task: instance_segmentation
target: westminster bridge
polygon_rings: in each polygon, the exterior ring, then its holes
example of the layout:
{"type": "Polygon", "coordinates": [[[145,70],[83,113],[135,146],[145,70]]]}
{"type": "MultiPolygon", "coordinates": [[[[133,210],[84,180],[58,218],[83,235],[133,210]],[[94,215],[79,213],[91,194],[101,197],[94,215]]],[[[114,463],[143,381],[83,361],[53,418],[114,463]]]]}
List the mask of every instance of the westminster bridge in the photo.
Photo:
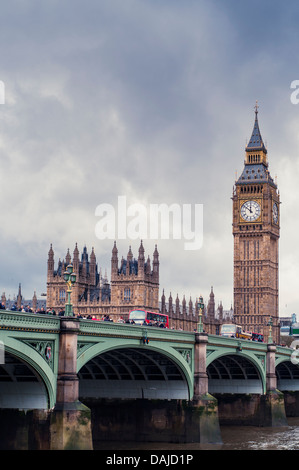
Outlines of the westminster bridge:
{"type": "Polygon", "coordinates": [[[13,410],[25,410],[25,426],[30,426],[34,423],[47,429],[47,443],[34,441],[33,448],[92,448],[92,434],[96,434],[98,439],[113,439],[113,432],[119,439],[129,434],[137,439],[183,442],[221,442],[219,422],[237,423],[272,426],[286,424],[286,414],[298,416],[299,402],[299,369],[294,358],[294,350],[280,346],[198,333],[101,321],[6,311],[2,310],[0,314],[0,415],[13,410]],[[80,443],[74,437],[80,433],[80,443]]]}

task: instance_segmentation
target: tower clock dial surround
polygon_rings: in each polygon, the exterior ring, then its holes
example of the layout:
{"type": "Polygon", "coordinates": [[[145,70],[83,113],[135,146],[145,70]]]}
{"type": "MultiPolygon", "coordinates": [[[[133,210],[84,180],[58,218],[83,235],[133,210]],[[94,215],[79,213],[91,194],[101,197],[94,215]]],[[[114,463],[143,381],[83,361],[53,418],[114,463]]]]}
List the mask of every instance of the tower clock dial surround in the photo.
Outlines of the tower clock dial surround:
{"type": "Polygon", "coordinates": [[[256,219],[259,219],[261,215],[261,207],[259,203],[255,200],[246,200],[241,206],[241,211],[240,211],[242,219],[247,222],[254,222],[258,220],[256,219]]]}

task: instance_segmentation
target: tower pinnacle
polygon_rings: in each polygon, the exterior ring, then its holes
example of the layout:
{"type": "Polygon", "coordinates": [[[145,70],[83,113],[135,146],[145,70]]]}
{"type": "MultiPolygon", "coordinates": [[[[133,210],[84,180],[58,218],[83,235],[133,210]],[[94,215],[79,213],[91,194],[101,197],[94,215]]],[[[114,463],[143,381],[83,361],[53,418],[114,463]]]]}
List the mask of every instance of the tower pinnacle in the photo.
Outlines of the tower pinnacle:
{"type": "Polygon", "coordinates": [[[251,137],[246,147],[246,152],[249,151],[259,152],[260,151],[264,152],[266,155],[267,151],[267,150],[264,144],[259,127],[258,118],[258,109],[259,107],[256,100],[256,104],[254,108],[255,110],[255,120],[253,129],[251,137]]]}
{"type": "Polygon", "coordinates": [[[256,99],[256,103],[255,108],[254,106],[256,117],[258,113],[258,107],[259,109],[258,102],[256,99]]]}

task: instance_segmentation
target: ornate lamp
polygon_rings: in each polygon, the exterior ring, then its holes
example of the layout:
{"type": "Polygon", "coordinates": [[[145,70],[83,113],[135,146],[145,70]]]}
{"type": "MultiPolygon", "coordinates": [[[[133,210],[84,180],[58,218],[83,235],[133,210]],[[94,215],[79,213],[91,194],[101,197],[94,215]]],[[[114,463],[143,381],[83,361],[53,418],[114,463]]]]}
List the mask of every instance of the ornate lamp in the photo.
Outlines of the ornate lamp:
{"type": "Polygon", "coordinates": [[[73,316],[72,306],[71,301],[71,297],[72,287],[76,281],[76,275],[73,271],[73,267],[70,263],[67,267],[63,277],[67,284],[67,291],[68,297],[67,302],[65,308],[65,316],[73,316]]]}
{"type": "Polygon", "coordinates": [[[273,323],[272,318],[270,315],[269,322],[268,321],[267,326],[269,326],[269,334],[268,341],[269,345],[271,343],[273,343],[272,330],[273,323]]]}
{"type": "Polygon", "coordinates": [[[201,333],[203,332],[202,314],[204,307],[203,298],[201,295],[199,298],[199,301],[197,305],[198,307],[199,315],[198,332],[201,333]]]}

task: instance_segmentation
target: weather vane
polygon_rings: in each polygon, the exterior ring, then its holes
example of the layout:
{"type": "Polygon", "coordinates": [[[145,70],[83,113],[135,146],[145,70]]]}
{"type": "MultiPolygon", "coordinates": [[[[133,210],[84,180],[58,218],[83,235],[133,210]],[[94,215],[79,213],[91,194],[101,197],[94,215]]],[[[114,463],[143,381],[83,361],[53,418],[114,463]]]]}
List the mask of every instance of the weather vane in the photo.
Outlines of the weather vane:
{"type": "Polygon", "coordinates": [[[255,107],[255,112],[257,115],[258,111],[258,107],[259,109],[258,102],[256,99],[256,103],[254,109],[255,107]]]}

